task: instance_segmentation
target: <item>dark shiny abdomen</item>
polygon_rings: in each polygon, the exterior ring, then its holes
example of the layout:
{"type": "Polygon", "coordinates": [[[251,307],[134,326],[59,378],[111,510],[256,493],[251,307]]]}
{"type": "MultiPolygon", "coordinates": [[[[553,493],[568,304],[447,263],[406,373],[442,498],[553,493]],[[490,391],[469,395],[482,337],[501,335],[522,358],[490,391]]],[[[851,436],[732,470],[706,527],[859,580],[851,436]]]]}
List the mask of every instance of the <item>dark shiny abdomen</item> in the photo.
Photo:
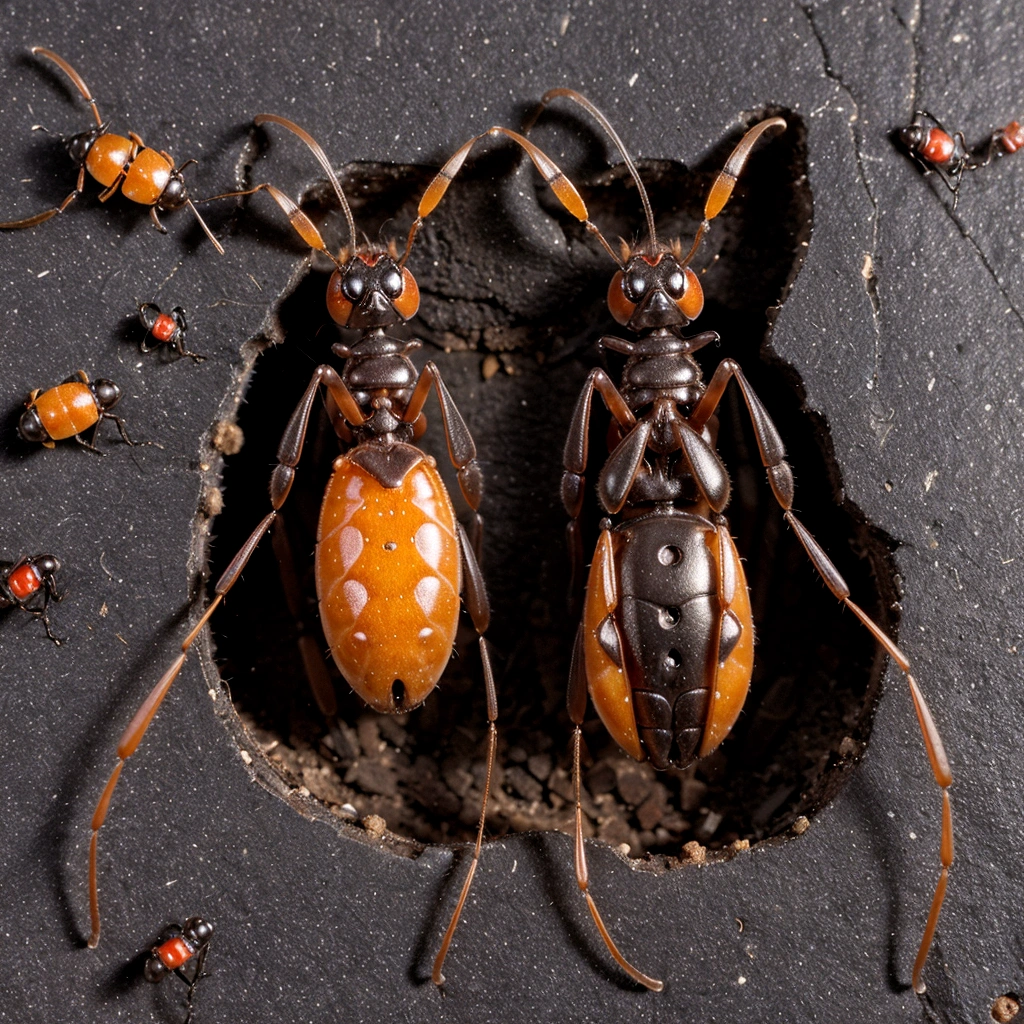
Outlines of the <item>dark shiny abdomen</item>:
{"type": "Polygon", "coordinates": [[[624,638],[627,671],[633,692],[636,721],[640,739],[654,767],[661,769],[672,763],[682,766],[694,760],[706,725],[712,662],[711,651],[717,629],[718,605],[716,571],[706,540],[713,524],[693,514],[664,512],[619,524],[614,531],[627,541],[619,554],[620,602],[617,616],[624,638]]]}

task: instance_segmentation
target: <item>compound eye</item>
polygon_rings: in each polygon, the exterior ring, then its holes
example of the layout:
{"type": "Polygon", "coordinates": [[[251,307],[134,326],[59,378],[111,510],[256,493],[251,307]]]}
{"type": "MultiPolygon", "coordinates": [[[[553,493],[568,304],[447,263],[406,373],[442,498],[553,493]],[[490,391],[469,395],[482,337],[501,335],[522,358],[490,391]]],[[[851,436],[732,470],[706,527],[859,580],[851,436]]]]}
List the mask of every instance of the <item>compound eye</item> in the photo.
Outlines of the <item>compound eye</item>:
{"type": "Polygon", "coordinates": [[[395,298],[402,292],[403,282],[402,276],[396,266],[386,271],[383,277],[381,288],[389,298],[395,298]]]}
{"type": "Polygon", "coordinates": [[[685,290],[686,286],[686,280],[682,271],[678,269],[674,269],[669,276],[665,284],[666,291],[671,298],[676,299],[680,298],[685,290]]]}
{"type": "Polygon", "coordinates": [[[360,300],[365,290],[365,280],[361,274],[357,271],[353,271],[346,275],[343,281],[341,290],[346,298],[351,302],[356,302],[360,300]]]}
{"type": "Polygon", "coordinates": [[[676,304],[688,321],[694,321],[702,310],[704,305],[704,296],[697,275],[688,267],[683,269],[682,275],[686,278],[679,297],[673,296],[676,304]]]}
{"type": "Polygon", "coordinates": [[[635,270],[626,275],[624,279],[623,288],[626,297],[635,304],[643,297],[648,288],[648,282],[645,276],[635,270]]]}
{"type": "MultiPolygon", "coordinates": [[[[411,272],[406,268],[402,268],[400,273],[397,268],[394,272],[399,282],[398,292],[393,294],[393,304],[395,309],[404,320],[408,320],[415,315],[419,308],[420,298],[418,286],[411,272]]],[[[385,278],[385,288],[387,288],[391,274],[390,270],[385,278]]]]}
{"type": "Polygon", "coordinates": [[[623,271],[617,271],[613,277],[608,290],[607,299],[609,310],[614,318],[619,324],[626,325],[633,315],[636,305],[627,298],[625,277],[623,271]]]}

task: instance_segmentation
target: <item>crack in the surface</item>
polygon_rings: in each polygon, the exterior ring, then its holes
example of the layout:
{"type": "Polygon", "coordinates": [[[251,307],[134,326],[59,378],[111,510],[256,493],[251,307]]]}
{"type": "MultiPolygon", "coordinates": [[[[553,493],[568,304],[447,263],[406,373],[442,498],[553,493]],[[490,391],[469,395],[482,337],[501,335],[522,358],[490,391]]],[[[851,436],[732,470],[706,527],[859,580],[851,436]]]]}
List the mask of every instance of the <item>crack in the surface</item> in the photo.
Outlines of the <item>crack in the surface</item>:
{"type": "Polygon", "coordinates": [[[957,227],[963,237],[971,244],[982,264],[989,274],[1000,294],[1007,303],[1007,311],[1012,313],[1024,329],[1024,314],[1020,311],[999,279],[995,269],[989,261],[983,249],[959,218],[944,204],[947,214],[957,227]]]}
{"type": "Polygon", "coordinates": [[[894,424],[895,412],[893,408],[886,409],[879,400],[881,341],[881,307],[875,263],[879,234],[879,206],[870,184],[862,156],[862,137],[860,127],[860,106],[852,89],[844,80],[833,64],[829,48],[816,22],[813,9],[809,5],[797,2],[797,6],[804,15],[822,54],[822,64],[825,75],[837,85],[849,99],[853,109],[853,117],[848,122],[858,173],[872,208],[870,246],[864,257],[861,274],[871,307],[874,342],[872,377],[867,386],[871,393],[869,420],[872,429],[879,439],[879,447],[883,445],[894,424]]]}

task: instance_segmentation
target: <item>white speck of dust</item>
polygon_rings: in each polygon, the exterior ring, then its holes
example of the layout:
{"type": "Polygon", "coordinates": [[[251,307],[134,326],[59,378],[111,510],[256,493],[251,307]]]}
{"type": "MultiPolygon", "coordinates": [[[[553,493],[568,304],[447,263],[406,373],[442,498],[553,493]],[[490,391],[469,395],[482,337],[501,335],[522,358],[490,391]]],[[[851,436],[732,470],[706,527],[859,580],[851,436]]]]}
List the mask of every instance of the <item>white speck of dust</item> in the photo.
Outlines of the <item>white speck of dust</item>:
{"type": "Polygon", "coordinates": [[[738,985],[742,985],[746,984],[747,979],[743,976],[739,976],[737,980],[738,985]]]}
{"type": "Polygon", "coordinates": [[[927,475],[924,481],[924,488],[927,493],[931,488],[939,474],[939,470],[932,470],[927,475]]]}
{"type": "Polygon", "coordinates": [[[628,86],[633,87],[638,79],[639,76],[638,73],[634,73],[631,77],[628,82],[628,86]]]}
{"type": "Polygon", "coordinates": [[[911,840],[915,840],[918,838],[915,832],[911,831],[910,833],[909,831],[909,837],[911,840]]]}

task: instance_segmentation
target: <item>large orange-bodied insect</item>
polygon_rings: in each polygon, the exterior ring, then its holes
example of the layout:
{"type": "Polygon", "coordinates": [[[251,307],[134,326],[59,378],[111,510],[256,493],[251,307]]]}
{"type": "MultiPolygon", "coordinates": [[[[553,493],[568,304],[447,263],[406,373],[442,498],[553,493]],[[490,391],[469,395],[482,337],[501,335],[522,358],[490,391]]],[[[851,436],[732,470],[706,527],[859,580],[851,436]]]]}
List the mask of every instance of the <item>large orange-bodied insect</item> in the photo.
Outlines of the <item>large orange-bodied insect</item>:
{"type": "MultiPolygon", "coordinates": [[[[462,145],[425,191],[401,257],[395,245],[359,244],[349,203],[324,151],[306,131],[283,117],[261,113],[254,123],[283,125],[307,144],[330,181],[349,228],[350,244],[335,257],[310,219],[293,201],[268,182],[232,196],[267,191],[305,243],[334,263],[325,301],[335,323],[362,333],[355,345],[334,344],[331,351],[346,363],[340,372],[326,363],[317,367],[281,439],[270,483],[271,510],[260,522],[214,586],[215,597],[182,645],[180,654],[143,703],[120,739],[115,767],[98,802],[92,822],[90,861],[91,948],[100,938],[96,842],[124,763],[136,750],[200,631],[236,580],[286,500],[296,474],[315,400],[324,387],[330,418],[342,448],[323,496],[318,531],[315,572],[322,626],[336,664],[357,695],[379,713],[407,712],[420,705],[434,689],[451,655],[458,620],[460,592],[479,638],[489,724],[487,770],[475,848],[461,891],[434,963],[432,977],[438,987],[445,981],[441,970],[478,865],[496,748],[497,698],[485,634],[491,612],[477,558],[483,524],[479,513],[483,484],[472,437],[433,361],[418,372],[408,355],[422,343],[389,338],[387,329],[413,318],[419,306],[419,287],[405,264],[420,226],[438,204],[479,136],[462,145]],[[426,428],[423,406],[432,388],[438,397],[449,456],[473,518],[469,536],[460,524],[433,459],[414,444],[426,428]]],[[[550,165],[527,139],[498,127],[485,134],[504,134],[524,146],[547,179],[550,165]]],[[[311,637],[302,655],[315,682],[321,655],[311,637]]],[[[548,180],[572,209],[571,184],[548,180]]]]}
{"type": "Polygon", "coordinates": [[[40,224],[63,212],[84,190],[87,171],[104,189],[99,198],[104,203],[119,191],[126,198],[149,208],[152,222],[161,233],[167,233],[159,220],[158,211],[173,211],[187,205],[217,250],[223,255],[224,250],[199,213],[188,193],[181,171],[197,160],[191,159],[177,167],[168,152],[147,147],[136,133],[130,131],[127,138],[108,131],[109,123],[102,120],[96,102],[82,77],[68,62],[53,52],[42,47],[33,47],[31,52],[55,63],[68,77],[91,108],[97,127],[75,135],[66,142],[68,154],[79,170],[76,186],[60,204],[24,219],[0,223],[0,229],[23,229],[40,224]]]}
{"type": "Polygon", "coordinates": [[[703,291],[691,264],[710,222],[722,211],[755,144],[764,135],[787,128],[781,117],[763,119],[743,136],[712,185],[694,241],[685,255],[681,243],[658,240],[651,206],[638,171],[606,117],[574,90],[556,89],[544,94],[538,112],[559,96],[577,102],[594,117],[618,148],[643,200],[648,238],[617,253],[583,211],[567,208],[594,234],[618,266],[606,296],[611,314],[634,338],[603,337],[600,346],[627,357],[618,387],[603,369],[592,370],[577,401],[564,451],[562,499],[570,518],[568,537],[575,578],[584,565],[579,520],[584,504],[591,410],[595,391],[613,418],[613,443],[597,479],[597,495],[605,517],[590,566],[568,689],[568,710],[574,724],[575,876],[602,937],[614,959],[639,984],[660,991],[664,983],[639,971],[619,952],[589,892],[580,795],[581,730],[589,696],[609,733],[630,756],[660,769],[685,766],[711,753],[729,733],[745,703],[753,665],[753,627],[747,581],[724,514],[730,498],[730,478],[715,449],[718,406],[730,380],[737,382],[748,411],[771,489],[812,563],[833,595],[855,614],[905,674],[936,781],[942,790],[941,871],[913,971],[913,988],[924,992],[922,973],[942,905],[953,855],[952,815],[948,791],[952,778],[942,741],[904,655],[875,622],[849,598],[849,588],[830,559],[793,513],[793,478],[778,431],[735,360],[723,359],[706,384],[692,353],[719,339],[713,331],[685,337],[682,332],[704,309],[703,291]]]}

